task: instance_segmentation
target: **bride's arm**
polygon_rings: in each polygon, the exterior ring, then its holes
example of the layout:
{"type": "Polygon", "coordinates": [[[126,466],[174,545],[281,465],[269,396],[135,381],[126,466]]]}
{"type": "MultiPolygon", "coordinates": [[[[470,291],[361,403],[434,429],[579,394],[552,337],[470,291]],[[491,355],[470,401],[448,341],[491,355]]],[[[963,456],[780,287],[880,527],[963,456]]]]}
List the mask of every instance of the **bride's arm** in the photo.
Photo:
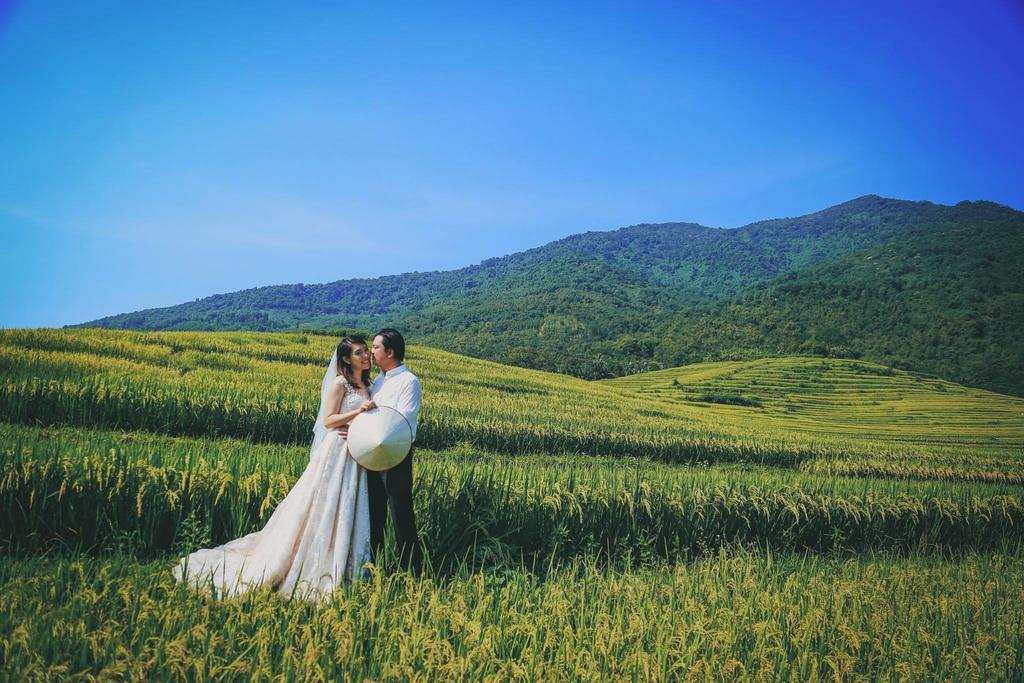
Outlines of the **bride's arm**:
{"type": "Polygon", "coordinates": [[[365,402],[358,408],[345,413],[338,413],[346,392],[346,388],[339,383],[335,383],[329,390],[328,397],[328,404],[332,407],[330,413],[324,418],[324,426],[330,429],[337,428],[346,425],[354,419],[358,415],[372,407],[372,401],[365,402]]]}

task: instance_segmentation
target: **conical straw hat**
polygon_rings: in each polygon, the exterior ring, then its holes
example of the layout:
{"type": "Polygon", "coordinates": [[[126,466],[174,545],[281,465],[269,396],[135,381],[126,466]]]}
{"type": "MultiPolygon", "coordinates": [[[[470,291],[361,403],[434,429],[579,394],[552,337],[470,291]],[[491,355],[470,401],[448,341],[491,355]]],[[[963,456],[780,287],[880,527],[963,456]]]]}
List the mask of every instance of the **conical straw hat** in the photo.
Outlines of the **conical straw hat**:
{"type": "Polygon", "coordinates": [[[374,471],[382,471],[390,469],[402,462],[410,450],[412,442],[412,430],[406,418],[395,409],[383,405],[356,416],[350,424],[347,441],[350,454],[364,468],[374,471]]]}

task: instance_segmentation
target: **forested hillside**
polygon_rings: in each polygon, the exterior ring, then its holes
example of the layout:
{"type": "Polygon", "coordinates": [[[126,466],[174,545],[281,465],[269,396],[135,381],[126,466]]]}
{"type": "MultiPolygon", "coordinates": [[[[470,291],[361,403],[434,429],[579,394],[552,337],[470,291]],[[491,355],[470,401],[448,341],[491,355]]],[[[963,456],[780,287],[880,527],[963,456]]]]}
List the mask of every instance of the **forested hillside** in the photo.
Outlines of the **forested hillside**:
{"type": "Polygon", "coordinates": [[[660,366],[669,367],[702,360],[747,359],[762,356],[807,353],[874,360],[898,367],[922,370],[962,383],[1020,395],[1024,389],[1024,353],[1019,339],[1024,326],[1024,236],[1019,214],[994,204],[979,203],[958,207],[971,218],[936,222],[908,232],[902,238],[757,285],[733,299],[700,309],[680,312],[648,341],[660,366]]]}
{"type": "Polygon", "coordinates": [[[596,379],[698,361],[748,358],[797,352],[862,358],[940,375],[959,382],[1016,394],[1024,393],[1024,357],[1013,337],[1023,326],[1024,213],[989,202],[962,202],[955,207],[866,196],[807,216],[758,222],[736,229],[720,229],[685,223],[639,225],[608,232],[590,232],[455,271],[406,274],[325,284],[271,286],[215,296],[176,306],[114,316],[83,325],[146,330],[201,329],[282,329],[398,326],[418,341],[474,356],[596,379]]]}

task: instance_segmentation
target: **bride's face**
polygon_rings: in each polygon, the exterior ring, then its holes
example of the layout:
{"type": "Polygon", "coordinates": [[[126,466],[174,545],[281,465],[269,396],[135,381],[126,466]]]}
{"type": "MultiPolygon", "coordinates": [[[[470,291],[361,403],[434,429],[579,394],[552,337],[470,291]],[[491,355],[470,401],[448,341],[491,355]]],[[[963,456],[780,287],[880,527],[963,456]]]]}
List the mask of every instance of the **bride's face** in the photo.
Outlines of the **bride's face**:
{"type": "Polygon", "coordinates": [[[364,370],[369,370],[370,366],[370,354],[366,345],[356,344],[353,348],[348,360],[354,371],[360,372],[364,370]]]}

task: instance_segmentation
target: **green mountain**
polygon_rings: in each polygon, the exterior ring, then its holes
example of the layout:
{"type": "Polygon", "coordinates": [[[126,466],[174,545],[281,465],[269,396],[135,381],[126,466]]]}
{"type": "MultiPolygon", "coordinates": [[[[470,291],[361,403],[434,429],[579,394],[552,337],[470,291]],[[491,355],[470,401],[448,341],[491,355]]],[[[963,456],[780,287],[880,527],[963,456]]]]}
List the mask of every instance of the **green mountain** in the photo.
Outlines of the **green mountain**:
{"type": "Polygon", "coordinates": [[[865,196],[807,216],[758,222],[736,229],[711,228],[690,223],[643,224],[606,232],[589,232],[454,271],[405,274],[316,285],[270,286],[214,296],[175,306],[103,318],[82,325],[149,330],[211,329],[373,328],[387,324],[402,328],[414,340],[469,355],[590,378],[610,377],[697,361],[752,358],[791,352],[859,357],[941,375],[957,381],[1016,394],[1024,393],[1024,359],[1010,335],[1023,328],[1021,258],[1024,235],[1024,213],[985,201],[947,206],[865,196]]]}
{"type": "Polygon", "coordinates": [[[1020,341],[1024,318],[1024,214],[989,202],[965,203],[937,212],[936,219],[876,246],[829,260],[754,286],[725,302],[676,313],[658,332],[653,356],[665,367],[702,360],[742,359],[799,353],[868,359],[892,366],[925,371],[966,384],[1018,395],[1024,393],[1024,348],[1020,341]]]}

